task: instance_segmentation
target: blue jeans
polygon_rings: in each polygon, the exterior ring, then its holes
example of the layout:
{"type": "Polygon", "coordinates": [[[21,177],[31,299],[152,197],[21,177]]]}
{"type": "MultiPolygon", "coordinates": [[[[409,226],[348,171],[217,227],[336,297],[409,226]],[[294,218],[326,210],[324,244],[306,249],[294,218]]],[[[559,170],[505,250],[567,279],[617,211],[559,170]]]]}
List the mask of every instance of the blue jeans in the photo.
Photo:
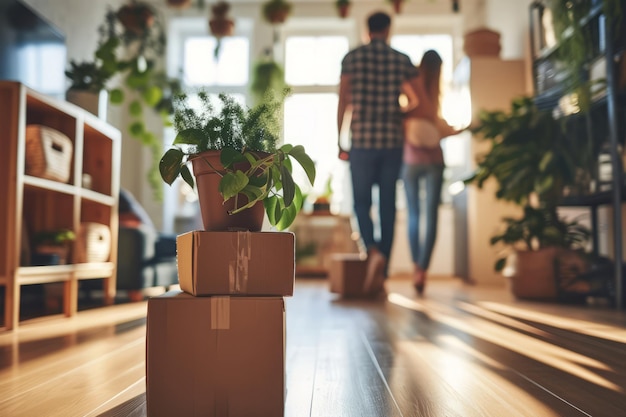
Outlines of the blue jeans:
{"type": "Polygon", "coordinates": [[[441,199],[444,166],[439,164],[423,164],[415,165],[403,164],[402,175],[406,194],[408,213],[408,228],[412,259],[421,269],[428,270],[437,233],[438,210],[441,199]],[[420,233],[422,224],[424,228],[424,233],[420,233]]]}
{"type": "Polygon", "coordinates": [[[351,149],[350,154],[350,166],[352,181],[354,208],[363,244],[368,249],[375,247],[389,260],[394,236],[396,209],[396,188],[402,164],[402,148],[396,149],[351,149]],[[374,237],[374,224],[371,216],[372,200],[372,192],[374,185],[378,185],[379,191],[378,217],[380,221],[379,226],[379,240],[374,237]]]}

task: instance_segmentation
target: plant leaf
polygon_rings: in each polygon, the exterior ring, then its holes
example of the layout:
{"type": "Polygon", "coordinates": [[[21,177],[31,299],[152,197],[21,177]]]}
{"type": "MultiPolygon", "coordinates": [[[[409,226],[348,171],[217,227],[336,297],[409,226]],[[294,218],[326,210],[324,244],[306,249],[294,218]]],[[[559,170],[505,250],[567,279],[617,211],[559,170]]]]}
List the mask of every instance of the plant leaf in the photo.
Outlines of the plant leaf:
{"type": "MultiPolygon", "coordinates": [[[[278,199],[276,196],[270,196],[263,200],[263,202],[268,218],[269,223],[273,226],[277,223],[277,218],[276,213],[279,206],[278,199]]],[[[278,212],[280,216],[280,212],[278,211],[278,212]]]]}
{"type": "Polygon", "coordinates": [[[285,207],[291,207],[295,194],[295,184],[292,176],[289,170],[285,166],[281,166],[280,169],[284,203],[285,207]]]}
{"type": "Polygon", "coordinates": [[[169,185],[171,185],[181,172],[182,163],[184,154],[179,148],[171,148],[164,154],[159,163],[159,171],[163,180],[169,185]]]}
{"type": "MultiPolygon", "coordinates": [[[[303,168],[311,184],[314,185],[316,175],[316,171],[315,164],[311,158],[307,155],[303,146],[302,145],[298,145],[293,147],[287,152],[289,156],[293,157],[303,168]]],[[[284,145],[282,149],[288,145],[284,145]]]]}
{"type": "Polygon", "coordinates": [[[234,164],[238,162],[242,162],[246,160],[245,156],[240,152],[231,147],[224,147],[220,153],[220,161],[225,168],[230,168],[234,164]]]}
{"type": "Polygon", "coordinates": [[[185,182],[193,189],[194,187],[194,178],[189,169],[187,165],[183,164],[182,166],[181,164],[180,174],[185,182]]]}
{"type": "Polygon", "coordinates": [[[237,195],[245,188],[249,181],[247,176],[243,172],[238,170],[234,172],[229,172],[224,175],[220,181],[218,188],[219,191],[222,195],[225,201],[237,195]]]}
{"type": "Polygon", "coordinates": [[[200,129],[193,128],[189,128],[181,131],[178,133],[173,142],[174,145],[179,144],[194,145],[199,146],[204,138],[204,132],[200,129]]]}

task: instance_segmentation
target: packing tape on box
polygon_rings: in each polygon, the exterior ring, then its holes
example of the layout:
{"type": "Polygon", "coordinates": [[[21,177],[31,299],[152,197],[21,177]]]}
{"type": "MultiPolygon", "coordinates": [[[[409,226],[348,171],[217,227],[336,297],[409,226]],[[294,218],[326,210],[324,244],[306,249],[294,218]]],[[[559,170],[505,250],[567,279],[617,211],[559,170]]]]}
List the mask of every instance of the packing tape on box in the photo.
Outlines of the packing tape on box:
{"type": "Polygon", "coordinates": [[[230,261],[229,266],[229,288],[231,293],[244,293],[247,291],[247,287],[249,274],[249,261],[251,257],[251,232],[247,231],[234,232],[231,242],[234,248],[236,255],[235,259],[230,261]]]}
{"type": "Polygon", "coordinates": [[[211,299],[211,329],[213,330],[222,329],[226,330],[230,329],[230,297],[226,296],[212,296],[211,299]]]}

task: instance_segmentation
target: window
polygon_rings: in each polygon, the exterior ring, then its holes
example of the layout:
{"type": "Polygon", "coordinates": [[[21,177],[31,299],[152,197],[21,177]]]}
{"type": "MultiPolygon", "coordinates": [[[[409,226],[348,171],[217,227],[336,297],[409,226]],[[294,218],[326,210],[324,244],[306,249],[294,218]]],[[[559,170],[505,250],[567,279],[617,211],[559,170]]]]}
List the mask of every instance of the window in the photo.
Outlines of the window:
{"type": "Polygon", "coordinates": [[[243,86],[248,84],[249,56],[249,50],[248,39],[241,37],[229,37],[222,39],[219,45],[217,39],[211,36],[194,36],[186,39],[184,44],[183,75],[184,83],[189,86],[243,86]]]}
{"type": "MultiPolygon", "coordinates": [[[[345,34],[319,34],[319,29],[310,32],[294,34],[285,38],[285,76],[287,84],[292,87],[292,95],[285,101],[284,136],[286,142],[303,145],[316,163],[317,176],[314,189],[309,191],[311,200],[323,193],[329,180],[334,193],[331,203],[335,212],[351,212],[351,203],[340,201],[351,195],[351,191],[346,189],[347,165],[338,159],[336,118],[338,101],[338,88],[342,59],[349,50],[349,37],[345,34]]],[[[294,176],[303,176],[304,172],[295,172],[294,176]]]]}

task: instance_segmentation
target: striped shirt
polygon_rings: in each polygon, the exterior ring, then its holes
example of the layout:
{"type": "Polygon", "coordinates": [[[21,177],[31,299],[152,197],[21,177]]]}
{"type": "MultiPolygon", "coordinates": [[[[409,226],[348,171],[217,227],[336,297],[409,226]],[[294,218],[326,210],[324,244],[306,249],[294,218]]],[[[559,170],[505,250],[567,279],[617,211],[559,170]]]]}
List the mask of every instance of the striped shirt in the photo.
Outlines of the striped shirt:
{"type": "Polygon", "coordinates": [[[418,75],[418,70],[411,62],[408,56],[392,48],[382,39],[373,38],[370,43],[356,48],[349,52],[342,61],[342,75],[349,75],[351,82],[350,86],[352,97],[351,102],[353,111],[351,120],[352,148],[369,149],[390,149],[403,147],[404,137],[402,119],[399,102],[402,84],[409,79],[418,75]]]}

